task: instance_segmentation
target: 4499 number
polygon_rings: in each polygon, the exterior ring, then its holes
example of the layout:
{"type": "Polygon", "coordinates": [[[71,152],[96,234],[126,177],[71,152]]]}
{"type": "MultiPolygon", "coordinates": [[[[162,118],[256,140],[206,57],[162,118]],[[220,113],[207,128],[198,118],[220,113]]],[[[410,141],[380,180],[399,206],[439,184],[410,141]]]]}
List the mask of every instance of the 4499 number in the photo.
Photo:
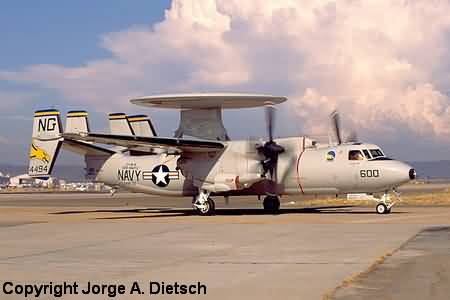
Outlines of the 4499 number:
{"type": "Polygon", "coordinates": [[[48,166],[46,165],[41,165],[37,166],[31,166],[29,170],[30,173],[39,173],[48,172],[48,166]]]}

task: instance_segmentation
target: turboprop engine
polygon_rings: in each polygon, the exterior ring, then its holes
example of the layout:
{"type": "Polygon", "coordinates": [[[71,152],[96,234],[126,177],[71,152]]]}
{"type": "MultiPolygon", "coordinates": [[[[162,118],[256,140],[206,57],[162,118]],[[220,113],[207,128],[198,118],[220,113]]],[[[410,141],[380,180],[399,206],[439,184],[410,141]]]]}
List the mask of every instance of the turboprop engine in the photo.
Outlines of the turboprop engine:
{"type": "Polygon", "coordinates": [[[219,173],[215,178],[214,185],[213,183],[212,187],[215,192],[225,192],[235,190],[239,190],[250,187],[253,184],[261,180],[261,175],[257,173],[249,173],[242,175],[219,173]]]}

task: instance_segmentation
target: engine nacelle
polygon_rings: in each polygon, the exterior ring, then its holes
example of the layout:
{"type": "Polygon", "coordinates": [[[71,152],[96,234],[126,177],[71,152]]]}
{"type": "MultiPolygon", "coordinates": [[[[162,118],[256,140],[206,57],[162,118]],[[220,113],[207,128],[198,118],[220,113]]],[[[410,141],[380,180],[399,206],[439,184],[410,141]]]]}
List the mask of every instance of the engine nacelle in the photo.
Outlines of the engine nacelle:
{"type": "Polygon", "coordinates": [[[224,173],[220,173],[215,177],[214,184],[208,183],[202,185],[202,188],[206,189],[213,192],[225,192],[235,190],[239,190],[250,187],[253,184],[261,180],[261,175],[256,173],[252,173],[241,175],[232,174],[224,173]]]}

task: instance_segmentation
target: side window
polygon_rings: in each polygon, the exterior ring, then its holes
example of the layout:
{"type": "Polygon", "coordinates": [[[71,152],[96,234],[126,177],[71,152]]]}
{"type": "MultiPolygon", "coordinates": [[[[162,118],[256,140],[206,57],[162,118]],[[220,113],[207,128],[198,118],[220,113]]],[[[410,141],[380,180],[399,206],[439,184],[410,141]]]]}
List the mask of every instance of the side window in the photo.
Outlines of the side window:
{"type": "Polygon", "coordinates": [[[350,150],[349,152],[348,159],[351,160],[363,160],[364,158],[360,150],[350,150]]]}
{"type": "Polygon", "coordinates": [[[371,157],[369,151],[366,149],[364,149],[363,152],[365,156],[367,159],[371,159],[371,157]]]}

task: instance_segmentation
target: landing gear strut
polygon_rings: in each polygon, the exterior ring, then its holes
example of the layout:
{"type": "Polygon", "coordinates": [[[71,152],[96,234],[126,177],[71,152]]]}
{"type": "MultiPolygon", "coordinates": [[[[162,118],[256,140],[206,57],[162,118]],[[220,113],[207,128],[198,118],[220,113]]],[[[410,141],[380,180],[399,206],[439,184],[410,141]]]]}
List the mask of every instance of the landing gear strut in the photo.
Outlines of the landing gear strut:
{"type": "Polygon", "coordinates": [[[209,197],[210,193],[210,192],[202,190],[195,199],[194,203],[193,204],[194,209],[196,209],[199,214],[204,216],[209,215],[213,215],[215,211],[215,204],[213,200],[209,197]]]}
{"type": "Polygon", "coordinates": [[[263,203],[264,211],[267,213],[271,214],[275,214],[279,213],[280,203],[278,196],[270,196],[270,195],[265,197],[263,203]]]}

